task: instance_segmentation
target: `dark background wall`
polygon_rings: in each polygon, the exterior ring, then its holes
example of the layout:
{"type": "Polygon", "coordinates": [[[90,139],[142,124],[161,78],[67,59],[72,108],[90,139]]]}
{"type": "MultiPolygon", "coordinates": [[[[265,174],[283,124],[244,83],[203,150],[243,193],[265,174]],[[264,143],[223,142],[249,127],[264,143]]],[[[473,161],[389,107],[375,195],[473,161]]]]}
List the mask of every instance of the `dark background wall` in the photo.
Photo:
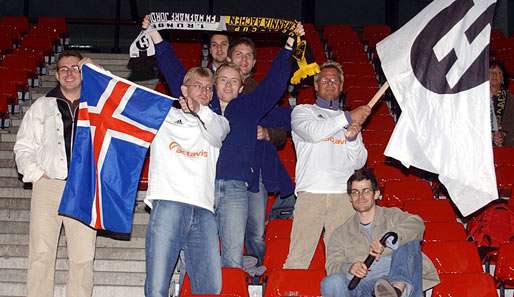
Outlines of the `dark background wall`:
{"type": "MultiPolygon", "coordinates": [[[[403,25],[432,0],[295,0],[223,0],[190,0],[186,1],[172,0],[120,0],[121,8],[121,20],[131,21],[137,14],[140,18],[147,13],[153,11],[177,11],[220,14],[225,15],[243,15],[270,16],[293,19],[301,19],[319,25],[338,23],[351,24],[357,28],[367,24],[387,24],[394,28],[403,25]]],[[[35,21],[38,16],[65,16],[71,18],[89,18],[114,20],[116,13],[116,0],[0,0],[0,15],[27,15],[35,21]]],[[[100,47],[108,47],[112,45],[114,33],[114,27],[109,25],[74,24],[69,25],[70,36],[75,43],[90,44],[100,47]]],[[[514,0],[498,0],[494,23],[494,27],[501,28],[508,35],[514,33],[514,0]]],[[[121,47],[127,47],[130,42],[139,32],[139,25],[121,25],[120,33],[121,47]]]]}

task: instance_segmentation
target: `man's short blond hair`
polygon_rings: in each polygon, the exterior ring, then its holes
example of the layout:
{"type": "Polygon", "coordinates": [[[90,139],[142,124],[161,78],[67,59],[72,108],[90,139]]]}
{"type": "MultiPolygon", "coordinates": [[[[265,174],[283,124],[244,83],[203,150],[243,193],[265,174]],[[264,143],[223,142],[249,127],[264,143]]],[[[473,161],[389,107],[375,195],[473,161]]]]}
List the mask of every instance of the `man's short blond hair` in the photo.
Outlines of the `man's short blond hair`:
{"type": "Polygon", "coordinates": [[[207,68],[203,67],[193,67],[188,70],[184,77],[183,82],[184,86],[186,84],[190,81],[197,77],[208,78],[212,83],[213,81],[213,75],[212,71],[207,68]]]}
{"type": "Polygon", "coordinates": [[[241,84],[245,83],[244,82],[244,75],[239,65],[236,64],[232,62],[227,62],[225,63],[224,63],[217,68],[216,73],[214,78],[216,81],[218,77],[223,69],[227,68],[231,68],[238,72],[241,80],[241,84]]]}
{"type": "MultiPolygon", "coordinates": [[[[338,72],[341,83],[344,82],[344,73],[341,64],[340,64],[337,62],[330,60],[321,65],[320,68],[320,73],[323,69],[327,68],[331,68],[334,69],[338,72]]],[[[314,81],[317,81],[319,78],[319,73],[314,76],[314,81]]]]}

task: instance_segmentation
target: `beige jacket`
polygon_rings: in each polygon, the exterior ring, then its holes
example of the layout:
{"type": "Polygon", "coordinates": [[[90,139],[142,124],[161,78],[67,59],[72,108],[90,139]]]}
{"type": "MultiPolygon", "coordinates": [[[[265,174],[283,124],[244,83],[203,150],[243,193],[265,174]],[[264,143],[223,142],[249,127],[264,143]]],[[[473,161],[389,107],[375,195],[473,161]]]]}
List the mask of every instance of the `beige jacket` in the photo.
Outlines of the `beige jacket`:
{"type": "Polygon", "coordinates": [[[19,129],[14,147],[15,158],[18,170],[22,174],[24,182],[35,182],[45,174],[50,178],[63,180],[67,178],[67,161],[64,138],[64,131],[62,117],[57,105],[56,98],[52,97],[41,97],[34,102],[24,116],[19,129]]]}
{"type": "MultiPolygon", "coordinates": [[[[352,264],[358,261],[363,261],[369,255],[369,243],[367,238],[360,228],[358,215],[354,214],[349,220],[334,231],[328,242],[327,249],[327,256],[326,269],[328,274],[341,273],[346,273],[352,264]]],[[[413,240],[421,241],[423,236],[424,228],[424,224],[420,217],[404,212],[397,208],[384,208],[376,206],[375,218],[373,224],[372,233],[373,239],[379,239],[387,232],[392,231],[398,233],[398,242],[400,245],[413,240]]],[[[423,290],[426,290],[438,284],[439,280],[437,273],[433,264],[427,256],[423,254],[423,290]]],[[[383,255],[392,255],[392,250],[388,248],[384,251],[383,255]]]]}

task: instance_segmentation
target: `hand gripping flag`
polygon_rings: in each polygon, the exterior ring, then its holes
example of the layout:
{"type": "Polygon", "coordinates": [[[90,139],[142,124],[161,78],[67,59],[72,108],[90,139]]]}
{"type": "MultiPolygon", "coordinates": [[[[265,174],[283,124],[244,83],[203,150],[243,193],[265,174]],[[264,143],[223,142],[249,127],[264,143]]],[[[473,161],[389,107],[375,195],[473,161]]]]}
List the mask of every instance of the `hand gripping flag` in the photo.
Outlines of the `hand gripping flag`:
{"type": "Polygon", "coordinates": [[[139,178],[146,153],[150,144],[166,116],[172,104],[173,99],[115,76],[89,64],[82,67],[83,77],[78,119],[68,177],[59,209],[60,214],[77,219],[94,228],[123,233],[131,233],[132,217],[139,178]]]}
{"type": "Polygon", "coordinates": [[[377,44],[377,51],[388,82],[401,108],[402,112],[391,138],[385,151],[385,155],[398,159],[406,166],[413,166],[439,174],[440,181],[446,186],[451,198],[465,217],[497,198],[497,192],[492,154],[491,129],[489,107],[490,94],[488,76],[489,41],[491,28],[491,23],[494,13],[495,0],[435,0],[405,25],[396,32],[377,44]]]}

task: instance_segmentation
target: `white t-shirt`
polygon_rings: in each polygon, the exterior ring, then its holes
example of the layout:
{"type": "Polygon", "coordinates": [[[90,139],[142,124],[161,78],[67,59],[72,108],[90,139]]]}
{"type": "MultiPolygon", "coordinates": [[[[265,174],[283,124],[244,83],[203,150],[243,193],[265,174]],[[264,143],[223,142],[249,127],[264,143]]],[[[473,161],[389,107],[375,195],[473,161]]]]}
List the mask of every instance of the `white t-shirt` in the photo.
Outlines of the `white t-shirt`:
{"type": "Polygon", "coordinates": [[[362,141],[360,133],[354,141],[347,141],[344,134],[346,131],[345,127],[349,124],[343,111],[324,109],[316,105],[297,105],[292,112],[292,138],[295,146],[297,159],[296,170],[296,186],[295,193],[303,191],[314,193],[346,193],[346,184],[349,177],[358,169],[364,166],[367,158],[367,152],[362,141]]]}
{"type": "Polygon", "coordinates": [[[176,201],[193,205],[207,209],[213,212],[214,200],[214,187],[216,164],[222,142],[229,131],[229,124],[226,118],[215,113],[203,105],[198,113],[205,125],[205,129],[196,117],[179,109],[171,108],[165,120],[150,147],[150,156],[148,188],[145,203],[152,208],[151,200],[155,199],[176,201]]]}

